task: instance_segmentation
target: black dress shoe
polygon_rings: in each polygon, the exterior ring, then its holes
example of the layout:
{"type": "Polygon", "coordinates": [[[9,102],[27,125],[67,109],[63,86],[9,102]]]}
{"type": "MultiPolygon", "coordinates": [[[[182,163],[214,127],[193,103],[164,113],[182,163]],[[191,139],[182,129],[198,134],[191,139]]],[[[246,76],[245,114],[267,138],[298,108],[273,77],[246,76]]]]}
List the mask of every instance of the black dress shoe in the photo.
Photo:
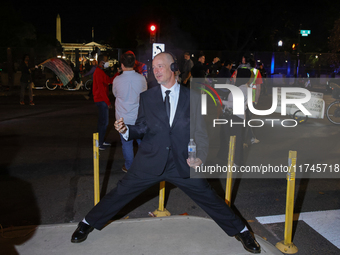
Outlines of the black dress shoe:
{"type": "Polygon", "coordinates": [[[257,241],[255,239],[248,230],[243,232],[236,235],[235,236],[238,241],[241,241],[246,251],[253,253],[261,253],[261,248],[257,241]]]}
{"type": "Polygon", "coordinates": [[[89,233],[93,231],[94,228],[91,226],[83,222],[80,222],[77,228],[73,234],[71,240],[72,243],[79,243],[85,241],[89,233]]]}

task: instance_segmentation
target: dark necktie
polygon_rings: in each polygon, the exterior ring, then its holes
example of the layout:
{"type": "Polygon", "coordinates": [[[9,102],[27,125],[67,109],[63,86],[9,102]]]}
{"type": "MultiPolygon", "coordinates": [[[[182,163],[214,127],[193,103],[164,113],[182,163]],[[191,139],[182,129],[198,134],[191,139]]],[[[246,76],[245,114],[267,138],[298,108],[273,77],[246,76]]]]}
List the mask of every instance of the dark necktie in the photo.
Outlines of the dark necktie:
{"type": "Polygon", "coordinates": [[[165,107],[168,118],[169,120],[170,118],[170,107],[169,92],[170,94],[171,90],[166,90],[165,93],[166,93],[165,100],[165,107]]]}

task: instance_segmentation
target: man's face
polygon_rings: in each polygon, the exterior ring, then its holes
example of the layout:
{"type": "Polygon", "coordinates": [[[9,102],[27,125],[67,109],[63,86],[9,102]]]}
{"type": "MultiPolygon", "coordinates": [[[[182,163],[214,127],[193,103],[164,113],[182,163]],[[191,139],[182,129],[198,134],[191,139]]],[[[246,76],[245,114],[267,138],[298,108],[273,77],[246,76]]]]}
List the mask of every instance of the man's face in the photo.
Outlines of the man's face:
{"type": "Polygon", "coordinates": [[[227,68],[227,69],[231,70],[232,66],[231,64],[230,64],[226,66],[227,68]]]}
{"type": "Polygon", "coordinates": [[[186,60],[190,60],[190,55],[184,55],[184,59],[186,60]]]}
{"type": "MultiPolygon", "coordinates": [[[[174,74],[171,70],[170,67],[170,62],[167,58],[165,54],[160,54],[155,57],[152,64],[153,72],[155,77],[158,82],[159,83],[163,85],[168,85],[172,78],[173,78],[174,74]]],[[[172,83],[171,86],[173,85],[172,83]]]]}
{"type": "Polygon", "coordinates": [[[205,56],[202,56],[197,60],[203,64],[205,63],[205,56]]]}

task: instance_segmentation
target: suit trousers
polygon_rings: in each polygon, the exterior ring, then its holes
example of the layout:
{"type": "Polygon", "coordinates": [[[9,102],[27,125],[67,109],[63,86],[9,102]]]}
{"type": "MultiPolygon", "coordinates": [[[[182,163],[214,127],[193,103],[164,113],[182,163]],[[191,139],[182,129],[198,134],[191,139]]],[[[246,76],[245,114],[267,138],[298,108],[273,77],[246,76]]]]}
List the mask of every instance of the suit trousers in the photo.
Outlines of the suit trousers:
{"type": "Polygon", "coordinates": [[[122,209],[125,205],[148,188],[162,181],[166,181],[175,185],[182,190],[208,214],[229,236],[233,236],[240,232],[246,225],[241,220],[230,208],[221,197],[219,197],[209,184],[206,179],[188,178],[184,178],[180,176],[174,162],[172,154],[170,149],[166,167],[161,175],[137,174],[132,171],[128,171],[126,175],[118,182],[117,187],[112,190],[85,216],[85,220],[92,226],[97,229],[103,228],[108,221],[122,209]]]}

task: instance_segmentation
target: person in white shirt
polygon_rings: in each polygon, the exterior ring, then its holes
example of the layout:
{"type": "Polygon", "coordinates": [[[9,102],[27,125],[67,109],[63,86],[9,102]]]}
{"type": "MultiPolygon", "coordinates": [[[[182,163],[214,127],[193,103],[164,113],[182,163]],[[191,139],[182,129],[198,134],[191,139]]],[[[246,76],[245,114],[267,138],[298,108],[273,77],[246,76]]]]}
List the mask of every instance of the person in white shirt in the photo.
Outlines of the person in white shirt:
{"type": "MultiPolygon", "coordinates": [[[[116,97],[115,104],[115,114],[116,120],[123,118],[125,123],[130,125],[134,125],[137,118],[139,105],[139,99],[140,93],[147,90],[147,84],[144,76],[140,74],[133,69],[135,62],[135,56],[132,51],[128,51],[123,54],[120,59],[121,65],[123,72],[122,74],[116,77],[113,81],[112,91],[114,96],[116,97]]],[[[131,166],[134,157],[133,144],[133,140],[127,141],[121,137],[123,155],[125,160],[125,164],[122,168],[123,172],[127,172],[131,166]]],[[[136,139],[137,143],[140,144],[140,139],[136,139]]]]}

